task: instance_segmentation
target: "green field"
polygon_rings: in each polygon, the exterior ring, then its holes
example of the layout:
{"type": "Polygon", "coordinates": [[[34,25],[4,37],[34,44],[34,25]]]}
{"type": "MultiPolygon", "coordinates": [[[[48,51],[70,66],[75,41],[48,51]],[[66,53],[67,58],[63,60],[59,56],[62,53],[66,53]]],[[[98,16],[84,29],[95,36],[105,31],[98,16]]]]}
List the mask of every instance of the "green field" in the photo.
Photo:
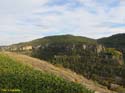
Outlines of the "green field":
{"type": "Polygon", "coordinates": [[[70,82],[56,76],[49,74],[41,72],[37,70],[34,70],[32,67],[26,66],[18,62],[14,59],[11,58],[6,55],[1,53],[0,56],[0,93],[94,93],[92,92],[81,85],[76,83],[70,82]]]}

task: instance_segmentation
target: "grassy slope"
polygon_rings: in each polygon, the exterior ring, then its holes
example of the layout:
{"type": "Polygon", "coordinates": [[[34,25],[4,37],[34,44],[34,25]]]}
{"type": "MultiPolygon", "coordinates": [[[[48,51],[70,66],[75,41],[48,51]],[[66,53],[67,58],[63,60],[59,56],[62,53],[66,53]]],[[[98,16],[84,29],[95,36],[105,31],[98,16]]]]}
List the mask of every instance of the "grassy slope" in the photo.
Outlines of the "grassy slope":
{"type": "MultiPolygon", "coordinates": [[[[79,84],[78,84],[71,82],[65,80],[54,75],[45,73],[37,70],[34,70],[31,66],[27,66],[18,62],[13,56],[13,59],[11,55],[11,57],[6,54],[0,53],[0,93],[1,93],[2,89],[6,89],[4,90],[10,89],[9,91],[13,91],[11,89],[17,89],[21,91],[16,93],[20,93],[93,93],[87,90],[87,89],[83,87],[79,84]]],[[[13,93],[11,92],[3,92],[6,93],[13,93]]],[[[17,92],[15,90],[15,93],[17,92]]],[[[23,60],[22,57],[21,59],[23,60]]],[[[31,61],[30,59],[29,61],[31,61]]],[[[25,59],[24,60],[25,62],[25,59]]]]}
{"type": "Polygon", "coordinates": [[[75,73],[67,69],[65,69],[61,67],[56,67],[52,65],[47,62],[43,61],[33,58],[27,56],[14,53],[5,53],[9,56],[12,57],[17,60],[19,61],[17,62],[21,62],[21,63],[29,65],[35,68],[36,69],[37,69],[43,72],[46,72],[54,74],[60,77],[62,77],[67,80],[70,80],[71,81],[80,83],[88,88],[92,90],[98,91],[102,93],[112,93],[112,92],[108,90],[104,87],[102,86],[97,84],[90,80],[88,80],[82,76],[78,75],[75,73]]]}

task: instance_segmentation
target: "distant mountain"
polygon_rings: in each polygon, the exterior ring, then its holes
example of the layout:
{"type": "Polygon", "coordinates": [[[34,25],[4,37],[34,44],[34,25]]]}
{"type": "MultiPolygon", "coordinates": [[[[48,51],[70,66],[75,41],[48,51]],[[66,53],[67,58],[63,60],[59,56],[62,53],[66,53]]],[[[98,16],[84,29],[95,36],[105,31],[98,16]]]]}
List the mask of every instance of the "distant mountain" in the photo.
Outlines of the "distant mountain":
{"type": "Polygon", "coordinates": [[[110,36],[110,37],[98,39],[98,41],[97,39],[98,43],[102,44],[107,47],[108,47],[112,48],[110,47],[115,48],[125,48],[125,33],[123,34],[118,34],[110,36]]]}
{"type": "Polygon", "coordinates": [[[38,39],[28,42],[27,42],[16,44],[13,45],[25,45],[23,46],[27,45],[31,45],[34,46],[38,45],[42,45],[54,43],[62,43],[67,44],[82,43],[93,44],[97,43],[96,40],[85,37],[80,36],[66,35],[59,35],[55,36],[50,36],[38,39]]]}

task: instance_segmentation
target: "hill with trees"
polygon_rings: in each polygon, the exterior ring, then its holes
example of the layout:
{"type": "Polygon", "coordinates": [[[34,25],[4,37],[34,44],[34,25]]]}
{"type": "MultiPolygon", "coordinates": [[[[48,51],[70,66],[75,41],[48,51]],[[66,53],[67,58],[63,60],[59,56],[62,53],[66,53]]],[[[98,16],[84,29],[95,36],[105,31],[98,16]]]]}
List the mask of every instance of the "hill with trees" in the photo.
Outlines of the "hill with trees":
{"type": "MultiPolygon", "coordinates": [[[[14,52],[29,54],[30,56],[41,59],[41,60],[45,60],[50,63],[56,65],[54,66],[64,67],[70,69],[75,72],[84,76],[89,79],[93,80],[105,86],[109,89],[122,93],[124,93],[125,89],[125,79],[124,81],[125,73],[125,69],[124,58],[123,60],[124,53],[119,48],[105,45],[106,44],[101,43],[101,39],[97,40],[92,39],[84,37],[68,35],[63,35],[59,36],[51,36],[42,38],[28,42],[17,44],[16,44],[6,47],[7,50],[14,52]]],[[[122,46],[120,48],[124,46],[124,45],[125,44],[121,43],[122,46]]],[[[119,36],[118,34],[118,38],[120,38],[119,36]]],[[[123,35],[122,38],[124,37],[123,35]]]]}
{"type": "MultiPolygon", "coordinates": [[[[124,79],[124,67],[123,56],[122,52],[118,51],[117,49],[111,48],[106,48],[105,46],[98,44],[95,40],[89,39],[93,41],[89,42],[72,42],[68,42],[68,40],[64,37],[61,36],[62,40],[58,39],[59,37],[55,39],[55,36],[53,37],[46,37],[49,38],[50,38],[51,43],[47,43],[44,45],[40,44],[42,45],[38,48],[34,48],[32,52],[32,56],[37,58],[46,60],[51,63],[58,66],[63,66],[63,67],[71,69],[73,71],[86,77],[86,78],[94,80],[101,84],[106,86],[110,89],[112,89],[112,84],[120,85],[121,86],[125,86],[124,79]],[[67,40],[67,44],[66,42],[65,44],[63,40],[67,40]],[[53,41],[53,39],[52,38],[54,38],[54,40],[57,40],[58,42],[53,41]]],[[[117,90],[115,89],[114,89],[112,90],[117,90]]]]}
{"type": "Polygon", "coordinates": [[[124,61],[125,59],[125,34],[123,33],[119,34],[113,35],[112,36],[104,38],[98,39],[97,42],[105,46],[110,48],[114,48],[122,52],[124,57],[124,61]]]}
{"type": "Polygon", "coordinates": [[[108,47],[112,48],[110,47],[115,48],[125,48],[125,34],[115,34],[117,35],[113,35],[109,37],[103,38],[97,40],[98,42],[99,43],[100,43],[106,46],[107,47],[108,47]]]}
{"type": "Polygon", "coordinates": [[[66,35],[59,35],[55,36],[49,36],[34,40],[33,40],[29,42],[25,42],[17,44],[13,44],[12,46],[19,46],[32,45],[30,46],[44,45],[54,43],[61,43],[68,44],[81,43],[85,43],[92,44],[93,42],[93,44],[97,43],[96,40],[85,37],[80,36],[66,35]]]}

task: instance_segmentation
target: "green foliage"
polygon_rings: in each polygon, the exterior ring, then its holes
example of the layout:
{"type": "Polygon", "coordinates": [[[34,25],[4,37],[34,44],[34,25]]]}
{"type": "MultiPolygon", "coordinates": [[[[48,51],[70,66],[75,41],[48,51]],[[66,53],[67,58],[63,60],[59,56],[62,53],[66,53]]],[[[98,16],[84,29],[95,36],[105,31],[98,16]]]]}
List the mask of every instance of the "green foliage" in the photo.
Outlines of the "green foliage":
{"type": "Polygon", "coordinates": [[[113,48],[125,48],[125,34],[117,34],[115,35],[114,35],[110,37],[104,38],[98,40],[97,39],[98,43],[100,43],[106,46],[106,47],[113,48]]]}
{"type": "Polygon", "coordinates": [[[105,53],[106,53],[110,54],[116,57],[117,58],[118,58],[123,55],[122,54],[122,53],[113,48],[106,48],[105,53]]]}
{"type": "MultiPolygon", "coordinates": [[[[72,82],[66,81],[63,79],[53,75],[45,73],[43,73],[39,71],[33,69],[32,67],[26,66],[22,64],[11,58],[10,58],[6,55],[0,54],[0,93],[2,89],[8,90],[6,89],[19,89],[20,91],[20,93],[94,93],[90,91],[83,87],[79,84],[74,83],[72,82]]],[[[10,93],[12,92],[8,92],[6,93],[10,93]]]]}
{"type": "Polygon", "coordinates": [[[104,45],[105,46],[109,48],[114,48],[121,51],[123,54],[124,62],[125,60],[125,34],[118,34],[105,38],[98,39],[97,42],[104,45]]]}

